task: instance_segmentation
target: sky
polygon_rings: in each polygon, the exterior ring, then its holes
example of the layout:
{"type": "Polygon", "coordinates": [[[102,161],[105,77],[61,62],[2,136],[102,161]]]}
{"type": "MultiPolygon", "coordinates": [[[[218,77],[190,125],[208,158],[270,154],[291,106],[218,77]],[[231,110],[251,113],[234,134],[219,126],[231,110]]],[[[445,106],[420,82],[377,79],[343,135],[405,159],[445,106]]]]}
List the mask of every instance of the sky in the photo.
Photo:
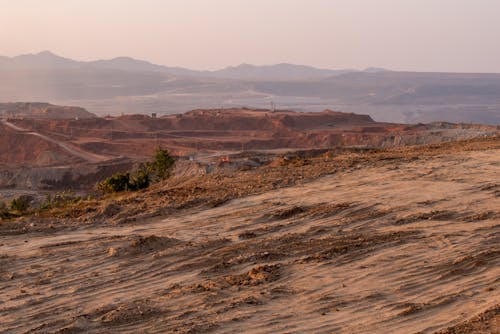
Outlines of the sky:
{"type": "Polygon", "coordinates": [[[0,55],[11,56],[48,50],[65,57],[80,60],[108,59],[119,56],[128,56],[164,65],[210,70],[247,63],[259,65],[287,62],[331,69],[379,67],[398,70],[464,72],[500,72],[500,0],[0,0],[0,55]]]}

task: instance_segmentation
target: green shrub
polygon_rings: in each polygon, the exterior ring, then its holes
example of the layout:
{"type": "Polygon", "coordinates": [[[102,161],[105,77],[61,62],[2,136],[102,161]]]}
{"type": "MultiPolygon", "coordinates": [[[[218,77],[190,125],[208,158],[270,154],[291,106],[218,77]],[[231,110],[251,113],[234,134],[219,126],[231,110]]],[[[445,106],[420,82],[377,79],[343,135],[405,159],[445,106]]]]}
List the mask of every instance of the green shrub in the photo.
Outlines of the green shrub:
{"type": "Polygon", "coordinates": [[[145,164],[143,164],[137,169],[133,171],[125,173],[117,173],[98,184],[98,189],[105,193],[115,193],[129,190],[131,191],[135,191],[148,188],[151,183],[158,182],[167,178],[170,176],[170,172],[175,163],[175,159],[171,156],[167,150],[158,147],[155,153],[153,160],[145,164]]]}
{"type": "Polygon", "coordinates": [[[0,202],[0,218],[5,219],[9,218],[10,216],[9,210],[5,202],[1,201],[0,202]]]}
{"type": "Polygon", "coordinates": [[[66,205],[76,203],[82,200],[81,196],[77,196],[71,191],[67,190],[65,191],[56,193],[53,196],[49,194],[46,196],[45,201],[40,204],[39,209],[47,209],[65,207],[66,205]]]}
{"type": "Polygon", "coordinates": [[[130,174],[128,189],[132,191],[135,191],[148,188],[150,184],[150,173],[145,166],[142,165],[139,169],[135,171],[130,174]]]}
{"type": "Polygon", "coordinates": [[[29,208],[30,204],[29,202],[29,198],[26,196],[22,195],[16,198],[15,198],[11,201],[10,206],[11,210],[21,213],[25,213],[29,208]]]}
{"type": "Polygon", "coordinates": [[[106,193],[122,192],[129,189],[129,185],[130,175],[129,173],[117,173],[103,181],[98,184],[98,189],[106,193]]]}
{"type": "Polygon", "coordinates": [[[153,177],[156,182],[163,180],[169,177],[171,169],[175,163],[175,159],[169,154],[168,150],[157,147],[154,158],[148,165],[150,171],[153,177]]]}

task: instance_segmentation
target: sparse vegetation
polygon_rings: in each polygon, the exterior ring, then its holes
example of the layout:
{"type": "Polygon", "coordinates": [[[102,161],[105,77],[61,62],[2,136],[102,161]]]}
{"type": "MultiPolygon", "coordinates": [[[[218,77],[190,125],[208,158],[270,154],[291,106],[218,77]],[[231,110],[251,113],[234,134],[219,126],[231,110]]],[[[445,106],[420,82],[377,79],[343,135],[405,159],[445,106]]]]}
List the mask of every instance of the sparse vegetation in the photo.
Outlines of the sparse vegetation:
{"type": "Polygon", "coordinates": [[[148,188],[150,184],[158,182],[167,178],[170,176],[170,172],[175,163],[175,159],[169,154],[168,150],[158,147],[155,153],[153,160],[145,164],[141,164],[139,168],[130,172],[122,173],[117,173],[98,184],[98,189],[105,193],[113,193],[125,191],[136,191],[148,188]]]}
{"type": "Polygon", "coordinates": [[[148,163],[148,169],[151,173],[154,181],[160,181],[169,177],[171,169],[175,163],[175,159],[169,154],[168,150],[158,147],[155,153],[154,160],[148,163]]]}
{"type": "Polygon", "coordinates": [[[0,201],[0,219],[6,219],[10,217],[10,213],[8,208],[5,202],[0,201]]]}
{"type": "Polygon", "coordinates": [[[115,173],[115,174],[103,181],[98,184],[98,189],[106,193],[110,193],[119,192],[125,191],[129,189],[130,177],[130,173],[115,173]]]}
{"type": "Polygon", "coordinates": [[[0,201],[0,220],[5,218],[5,220],[22,216],[30,213],[30,209],[31,203],[33,199],[31,196],[22,195],[15,198],[8,204],[6,202],[0,201]]]}
{"type": "Polygon", "coordinates": [[[91,195],[84,199],[73,192],[69,190],[67,190],[51,195],[47,195],[44,201],[38,202],[32,196],[24,195],[19,196],[6,203],[7,202],[0,201],[0,219],[6,220],[33,215],[37,216],[41,216],[43,212],[53,212],[53,209],[60,209],[64,211],[71,206],[78,205],[83,201],[91,201],[91,195]]]}
{"type": "Polygon", "coordinates": [[[69,204],[79,203],[83,199],[79,196],[76,196],[73,192],[69,191],[64,191],[54,194],[56,195],[47,195],[45,201],[40,204],[39,209],[43,210],[46,209],[59,208],[67,206],[69,204]]]}
{"type": "Polygon", "coordinates": [[[19,214],[22,214],[26,213],[30,206],[30,199],[26,196],[22,195],[18,197],[13,199],[10,204],[10,209],[15,212],[19,214]]]}
{"type": "Polygon", "coordinates": [[[148,188],[151,182],[150,179],[150,173],[148,170],[147,166],[143,165],[140,166],[140,167],[129,175],[128,188],[129,190],[134,191],[135,191],[148,188]]]}

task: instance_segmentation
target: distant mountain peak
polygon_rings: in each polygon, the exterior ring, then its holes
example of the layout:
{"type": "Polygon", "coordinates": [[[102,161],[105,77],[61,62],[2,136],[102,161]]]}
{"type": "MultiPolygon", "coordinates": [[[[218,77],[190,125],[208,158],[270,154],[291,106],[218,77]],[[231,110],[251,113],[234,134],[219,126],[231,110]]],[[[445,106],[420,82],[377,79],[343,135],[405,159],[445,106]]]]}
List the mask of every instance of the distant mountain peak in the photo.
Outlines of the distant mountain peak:
{"type": "Polygon", "coordinates": [[[367,68],[362,72],[372,73],[387,72],[389,72],[390,71],[384,68],[373,67],[369,67],[367,68]]]}
{"type": "Polygon", "coordinates": [[[120,57],[115,57],[109,60],[110,61],[133,61],[146,62],[148,61],[138,60],[137,59],[127,56],[118,56],[120,57]]]}
{"type": "Polygon", "coordinates": [[[249,69],[254,68],[257,66],[250,64],[246,63],[242,63],[236,66],[229,66],[222,70],[231,69],[249,69]]]}
{"type": "Polygon", "coordinates": [[[48,69],[52,70],[62,68],[72,68],[79,67],[82,63],[66,58],[64,58],[46,50],[36,53],[25,54],[13,57],[1,57],[3,68],[20,69],[48,69]]]}
{"type": "Polygon", "coordinates": [[[350,70],[335,70],[315,68],[315,67],[304,65],[298,65],[284,62],[270,65],[254,65],[246,63],[243,63],[237,66],[232,66],[219,70],[210,72],[204,75],[222,78],[226,78],[248,80],[270,80],[277,81],[303,79],[318,78],[324,78],[350,72],[350,70]]]}
{"type": "Polygon", "coordinates": [[[43,56],[48,57],[46,56],[54,57],[63,58],[59,56],[58,56],[52,52],[47,50],[45,50],[40,52],[34,55],[39,56],[43,56]]]}
{"type": "MultiPolygon", "coordinates": [[[[95,69],[134,72],[162,73],[167,75],[204,78],[209,77],[226,79],[245,80],[268,80],[272,81],[295,80],[317,78],[325,78],[351,72],[359,72],[356,70],[339,70],[323,69],[305,65],[299,65],[285,62],[267,65],[255,65],[247,63],[242,63],[235,66],[230,66],[223,69],[212,71],[198,71],[185,68],[164,66],[155,64],[148,61],[137,59],[127,56],[121,56],[110,59],[104,59],[92,61],[77,61],[62,57],[48,50],[44,50],[38,53],[21,55],[16,57],[0,57],[3,68],[16,68],[53,70],[58,68],[62,69],[91,68],[95,69]]],[[[365,72],[380,72],[386,70],[382,69],[369,68],[365,72]]]]}
{"type": "Polygon", "coordinates": [[[37,53],[33,53],[20,55],[12,58],[14,59],[25,58],[44,59],[44,60],[51,59],[61,59],[70,60],[68,59],[60,56],[53,53],[53,52],[46,50],[37,53]]]}

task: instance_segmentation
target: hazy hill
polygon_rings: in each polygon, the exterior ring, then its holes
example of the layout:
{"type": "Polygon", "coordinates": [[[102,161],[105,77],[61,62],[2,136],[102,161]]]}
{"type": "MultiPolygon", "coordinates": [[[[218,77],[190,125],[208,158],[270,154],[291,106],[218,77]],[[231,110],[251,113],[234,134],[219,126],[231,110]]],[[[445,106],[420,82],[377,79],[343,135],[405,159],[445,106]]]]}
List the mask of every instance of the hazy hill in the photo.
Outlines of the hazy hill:
{"type": "Polygon", "coordinates": [[[208,73],[212,76],[223,78],[242,79],[253,79],[257,80],[261,79],[270,80],[291,80],[326,77],[356,71],[354,70],[339,70],[319,69],[308,66],[280,63],[282,64],[259,66],[244,64],[234,67],[226,67],[228,68],[208,73]]]}
{"type": "Polygon", "coordinates": [[[13,57],[0,57],[0,101],[47,101],[67,105],[78,105],[98,114],[145,113],[155,112],[162,114],[178,113],[197,108],[248,107],[269,108],[271,101],[280,108],[302,111],[320,111],[328,108],[342,111],[369,114],[378,121],[399,122],[422,122],[439,121],[500,124],[500,74],[422,73],[389,71],[377,68],[369,68],[363,71],[319,69],[307,66],[287,64],[260,66],[244,64],[215,71],[198,71],[176,67],[169,67],[127,57],[85,62],[63,58],[46,51],[38,54],[13,57]]]}
{"type": "Polygon", "coordinates": [[[18,102],[16,103],[0,103],[0,117],[12,117],[35,118],[64,119],[85,119],[94,118],[97,116],[80,107],[64,106],[53,105],[48,103],[32,102],[18,102]]]}
{"type": "Polygon", "coordinates": [[[76,61],[58,56],[48,51],[44,51],[37,54],[32,54],[20,55],[12,58],[6,57],[0,57],[0,70],[11,70],[15,69],[22,70],[26,70],[43,69],[47,70],[54,69],[52,70],[60,69],[77,68],[81,66],[81,62],[76,61]]]}
{"type": "Polygon", "coordinates": [[[212,71],[200,71],[192,70],[180,67],[170,67],[161,65],[157,65],[143,60],[139,60],[129,57],[117,57],[112,59],[91,61],[77,61],[58,56],[48,51],[44,51],[36,54],[29,54],[12,57],[0,57],[0,70],[7,70],[17,69],[28,70],[38,70],[42,69],[49,70],[74,69],[89,69],[87,68],[109,70],[109,69],[136,72],[154,72],[180,76],[206,77],[240,79],[272,79],[281,80],[326,77],[354,71],[356,70],[337,70],[319,69],[309,66],[298,65],[282,63],[282,64],[259,66],[244,64],[235,67],[231,66],[220,70],[212,71]]]}

